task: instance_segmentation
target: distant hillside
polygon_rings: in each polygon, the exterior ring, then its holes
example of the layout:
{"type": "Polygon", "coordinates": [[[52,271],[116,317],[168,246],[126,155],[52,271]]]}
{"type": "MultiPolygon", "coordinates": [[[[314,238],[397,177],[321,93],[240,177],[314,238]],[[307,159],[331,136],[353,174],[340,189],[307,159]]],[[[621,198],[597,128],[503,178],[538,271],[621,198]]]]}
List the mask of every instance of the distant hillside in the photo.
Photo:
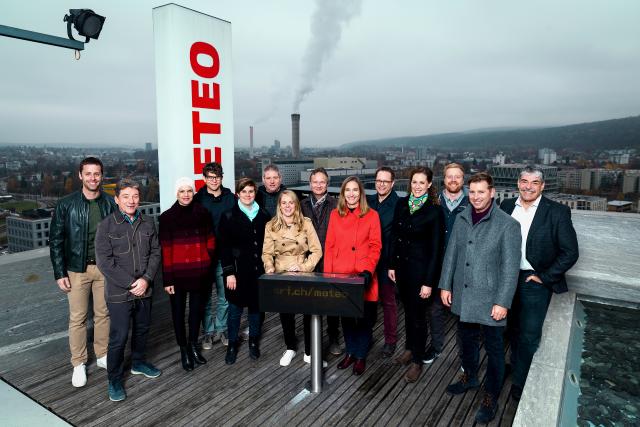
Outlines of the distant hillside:
{"type": "Polygon", "coordinates": [[[505,148],[517,146],[522,147],[545,147],[557,149],[565,148],[574,149],[597,149],[640,148],[640,116],[548,128],[520,129],[486,130],[427,135],[422,136],[389,138],[354,142],[343,145],[342,148],[353,148],[363,146],[375,146],[379,147],[400,146],[414,147],[419,146],[430,146],[436,148],[461,149],[505,148]]]}

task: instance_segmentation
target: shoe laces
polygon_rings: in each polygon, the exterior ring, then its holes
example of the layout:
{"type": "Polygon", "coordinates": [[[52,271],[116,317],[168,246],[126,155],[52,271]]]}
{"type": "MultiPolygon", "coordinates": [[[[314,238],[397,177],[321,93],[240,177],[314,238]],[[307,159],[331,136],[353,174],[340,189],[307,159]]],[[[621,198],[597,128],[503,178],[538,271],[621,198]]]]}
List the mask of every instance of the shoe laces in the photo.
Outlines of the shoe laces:
{"type": "Polygon", "coordinates": [[[467,373],[463,373],[459,375],[459,380],[462,384],[466,384],[469,383],[469,379],[470,379],[469,375],[467,373]]]}
{"type": "Polygon", "coordinates": [[[488,393],[485,393],[482,400],[481,404],[482,406],[491,408],[492,407],[494,403],[494,399],[492,395],[488,393]]]}

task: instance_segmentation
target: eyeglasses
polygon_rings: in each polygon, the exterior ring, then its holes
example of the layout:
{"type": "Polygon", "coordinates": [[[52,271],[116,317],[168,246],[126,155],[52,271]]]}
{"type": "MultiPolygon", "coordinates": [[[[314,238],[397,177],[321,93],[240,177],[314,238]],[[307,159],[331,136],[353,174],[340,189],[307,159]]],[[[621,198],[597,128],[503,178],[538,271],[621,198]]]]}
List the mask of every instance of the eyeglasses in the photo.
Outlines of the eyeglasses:
{"type": "Polygon", "coordinates": [[[381,180],[375,180],[375,183],[381,185],[389,185],[393,183],[393,181],[381,180]]]}
{"type": "Polygon", "coordinates": [[[210,176],[205,176],[205,180],[210,181],[217,181],[222,179],[222,176],[217,176],[214,175],[210,176]]]}

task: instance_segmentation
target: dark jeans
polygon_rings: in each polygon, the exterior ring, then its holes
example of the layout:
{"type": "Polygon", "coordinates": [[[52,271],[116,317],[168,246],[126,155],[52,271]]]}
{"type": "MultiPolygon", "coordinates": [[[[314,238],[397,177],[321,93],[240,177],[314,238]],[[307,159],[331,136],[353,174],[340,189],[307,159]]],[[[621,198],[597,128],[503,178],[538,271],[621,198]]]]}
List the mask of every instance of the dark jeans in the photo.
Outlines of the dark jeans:
{"type": "Polygon", "coordinates": [[[430,321],[431,345],[436,352],[441,353],[444,347],[445,335],[445,325],[447,316],[446,309],[442,302],[440,295],[440,289],[434,287],[431,297],[432,301],[429,312],[430,321]]]}
{"type": "Polygon", "coordinates": [[[512,383],[523,389],[533,356],[539,346],[544,322],[552,294],[550,289],[533,281],[525,282],[528,273],[521,272],[517,289],[508,318],[508,334],[511,345],[511,363],[513,368],[512,383]]]}
{"type": "Polygon", "coordinates": [[[182,347],[187,345],[187,337],[185,333],[185,319],[187,295],[189,300],[188,335],[188,343],[196,343],[198,339],[200,325],[202,321],[207,298],[207,291],[185,291],[175,287],[175,294],[170,295],[173,322],[175,335],[178,345],[182,347]]]}
{"type": "Polygon", "coordinates": [[[132,363],[135,364],[145,361],[146,342],[151,321],[150,315],[151,311],[151,298],[142,298],[130,302],[118,303],[107,303],[110,317],[110,324],[109,341],[107,355],[107,364],[108,378],[110,382],[122,380],[124,367],[124,356],[130,324],[132,329],[131,339],[132,363]]]}
{"type": "MultiPolygon", "coordinates": [[[[231,343],[237,343],[241,319],[244,309],[244,307],[229,303],[228,320],[227,326],[228,332],[228,338],[231,343]]],[[[261,327],[262,325],[261,314],[258,310],[254,311],[248,308],[249,337],[252,338],[259,338],[261,334],[261,327]]]]}
{"type": "Polygon", "coordinates": [[[412,353],[414,362],[421,364],[424,357],[428,331],[427,313],[428,314],[434,297],[430,297],[425,299],[419,297],[419,288],[412,286],[405,286],[399,284],[400,294],[405,310],[405,326],[406,336],[405,349],[410,350],[412,353]]]}
{"type": "Polygon", "coordinates": [[[340,317],[336,316],[327,316],[327,333],[331,342],[338,342],[339,338],[339,331],[340,317]]]}
{"type": "Polygon", "coordinates": [[[377,302],[364,301],[364,314],[363,318],[341,317],[346,349],[346,353],[352,355],[358,359],[365,359],[372,341],[372,330],[376,321],[377,313],[377,302]]]}
{"type": "Polygon", "coordinates": [[[378,272],[378,286],[381,303],[383,307],[383,322],[385,343],[393,345],[397,344],[397,311],[396,290],[396,286],[388,277],[388,269],[384,269],[378,272]]]}
{"type": "Polygon", "coordinates": [[[505,327],[501,326],[489,326],[472,323],[458,322],[458,330],[462,343],[463,348],[462,357],[462,365],[466,373],[473,377],[477,377],[479,366],[479,358],[480,336],[481,332],[484,337],[485,350],[488,357],[487,371],[486,375],[485,390],[496,398],[499,396],[504,378],[504,368],[505,364],[504,353],[503,335],[505,327]]]}
{"type": "MultiPolygon", "coordinates": [[[[280,313],[280,318],[284,337],[285,343],[287,349],[297,351],[298,342],[295,331],[295,314],[287,313],[280,313]]],[[[310,355],[310,341],[311,337],[310,330],[310,315],[304,315],[303,320],[304,342],[305,354],[310,355]]]]}

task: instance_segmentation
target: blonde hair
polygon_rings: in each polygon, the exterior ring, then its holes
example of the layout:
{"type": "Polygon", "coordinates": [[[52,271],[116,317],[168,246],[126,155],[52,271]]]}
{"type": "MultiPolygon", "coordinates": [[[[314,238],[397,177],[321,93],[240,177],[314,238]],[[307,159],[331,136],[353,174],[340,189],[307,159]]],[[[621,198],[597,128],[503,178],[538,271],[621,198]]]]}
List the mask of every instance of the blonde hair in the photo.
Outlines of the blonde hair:
{"type": "Polygon", "coordinates": [[[276,215],[267,223],[267,227],[270,227],[271,232],[277,232],[287,227],[284,216],[281,211],[280,206],[283,197],[288,196],[294,203],[293,224],[297,226],[297,231],[302,231],[304,224],[304,217],[302,213],[298,197],[297,197],[296,193],[290,190],[284,190],[279,194],[277,202],[276,215]]]}
{"type": "Polygon", "coordinates": [[[366,198],[364,187],[362,183],[357,176],[348,176],[344,181],[341,186],[340,193],[338,198],[337,209],[340,216],[343,217],[347,214],[348,210],[345,195],[346,185],[351,182],[356,182],[359,188],[360,195],[359,206],[361,212],[359,216],[362,217],[369,211],[369,207],[366,198]]]}

